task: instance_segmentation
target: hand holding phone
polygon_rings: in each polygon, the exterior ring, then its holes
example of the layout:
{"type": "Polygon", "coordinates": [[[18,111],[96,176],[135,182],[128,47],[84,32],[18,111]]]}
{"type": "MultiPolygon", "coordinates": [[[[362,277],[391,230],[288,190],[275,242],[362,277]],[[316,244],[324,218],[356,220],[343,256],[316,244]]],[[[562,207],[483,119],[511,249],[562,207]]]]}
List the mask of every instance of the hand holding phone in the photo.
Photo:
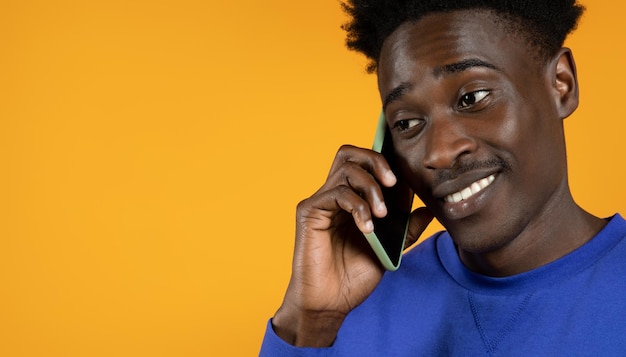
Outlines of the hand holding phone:
{"type": "MultiPolygon", "coordinates": [[[[296,213],[297,219],[292,275],[283,303],[271,321],[277,335],[286,341],[298,341],[303,346],[329,346],[335,341],[337,332],[349,312],[364,301],[376,287],[383,275],[383,269],[395,270],[399,267],[407,233],[416,238],[431,219],[414,218],[409,229],[408,223],[411,215],[413,191],[399,179],[393,187],[388,188],[380,184],[388,214],[383,218],[372,217],[374,210],[382,214],[381,208],[371,206],[380,199],[372,197],[372,177],[391,183],[393,179],[386,180],[387,166],[371,150],[345,145],[337,153],[326,182],[315,194],[299,203],[296,213]],[[378,258],[372,257],[363,238],[363,232],[372,230],[368,223],[371,218],[374,224],[374,232],[366,234],[367,240],[378,258]]],[[[381,114],[373,149],[384,154],[392,171],[398,172],[392,143],[384,116],[381,114]]]]}
{"type": "MultiPolygon", "coordinates": [[[[373,232],[364,235],[384,267],[390,271],[395,271],[399,268],[406,239],[414,194],[410,187],[400,180],[398,182],[392,187],[385,187],[381,185],[383,196],[388,213],[385,217],[381,218],[373,217],[374,228],[373,232]]],[[[394,172],[397,173],[396,164],[396,156],[393,147],[392,139],[383,113],[381,110],[373,146],[373,150],[383,154],[394,172]]]]}

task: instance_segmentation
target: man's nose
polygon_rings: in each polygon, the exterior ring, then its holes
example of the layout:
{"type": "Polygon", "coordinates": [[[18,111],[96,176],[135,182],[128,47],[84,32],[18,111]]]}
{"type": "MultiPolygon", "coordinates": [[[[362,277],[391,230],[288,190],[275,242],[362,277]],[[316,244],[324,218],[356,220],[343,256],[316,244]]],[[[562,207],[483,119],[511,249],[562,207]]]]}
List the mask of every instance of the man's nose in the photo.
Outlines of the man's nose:
{"type": "Polygon", "coordinates": [[[464,119],[451,116],[440,116],[432,119],[426,133],[426,138],[425,153],[423,161],[423,167],[430,169],[448,169],[452,168],[460,157],[476,150],[477,145],[475,139],[469,135],[467,128],[463,124],[464,119]]]}

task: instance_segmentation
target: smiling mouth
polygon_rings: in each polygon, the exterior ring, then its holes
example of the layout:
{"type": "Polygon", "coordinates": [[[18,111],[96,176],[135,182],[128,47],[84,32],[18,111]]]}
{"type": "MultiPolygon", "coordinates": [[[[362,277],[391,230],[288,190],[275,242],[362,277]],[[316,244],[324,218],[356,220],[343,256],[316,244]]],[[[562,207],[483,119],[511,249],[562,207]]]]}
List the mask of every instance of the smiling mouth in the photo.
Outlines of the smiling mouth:
{"type": "Polygon", "coordinates": [[[459,191],[444,197],[445,202],[452,203],[457,203],[467,199],[471,197],[480,192],[490,185],[495,179],[495,173],[485,178],[479,180],[473,183],[469,186],[459,191]]]}

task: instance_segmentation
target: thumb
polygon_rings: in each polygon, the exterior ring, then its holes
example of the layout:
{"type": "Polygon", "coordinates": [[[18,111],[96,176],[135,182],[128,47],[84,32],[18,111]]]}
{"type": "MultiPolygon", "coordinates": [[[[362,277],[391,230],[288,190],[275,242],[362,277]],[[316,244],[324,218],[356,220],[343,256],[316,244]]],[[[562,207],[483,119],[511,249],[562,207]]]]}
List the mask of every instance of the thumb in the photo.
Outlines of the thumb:
{"type": "Polygon", "coordinates": [[[407,235],[405,242],[404,249],[408,248],[416,242],[419,238],[428,225],[433,219],[434,217],[432,213],[428,208],[424,207],[419,207],[411,213],[410,217],[408,230],[407,235]]]}

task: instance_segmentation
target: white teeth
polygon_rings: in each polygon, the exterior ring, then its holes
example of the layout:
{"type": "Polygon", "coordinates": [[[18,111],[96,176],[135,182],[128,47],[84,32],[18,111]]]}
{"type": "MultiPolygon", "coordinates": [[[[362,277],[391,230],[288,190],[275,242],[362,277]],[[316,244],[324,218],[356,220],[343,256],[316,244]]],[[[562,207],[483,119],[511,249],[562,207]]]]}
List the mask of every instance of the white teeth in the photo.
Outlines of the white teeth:
{"type": "Polygon", "coordinates": [[[461,191],[461,194],[463,199],[467,199],[473,195],[472,191],[470,187],[467,187],[461,191]]]}
{"type": "Polygon", "coordinates": [[[469,186],[460,191],[447,196],[443,199],[447,202],[452,203],[457,203],[463,200],[467,199],[481,191],[492,183],[495,179],[495,175],[491,175],[487,177],[477,181],[473,183],[469,186]]]}

